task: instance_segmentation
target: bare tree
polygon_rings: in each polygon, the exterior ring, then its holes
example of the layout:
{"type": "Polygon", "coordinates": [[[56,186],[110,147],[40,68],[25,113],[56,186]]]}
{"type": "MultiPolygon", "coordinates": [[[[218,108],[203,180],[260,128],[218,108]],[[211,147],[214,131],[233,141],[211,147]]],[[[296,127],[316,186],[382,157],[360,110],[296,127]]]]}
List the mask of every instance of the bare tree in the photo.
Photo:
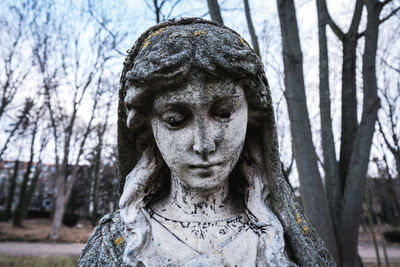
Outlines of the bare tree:
{"type": "Polygon", "coordinates": [[[282,50],[285,74],[284,78],[286,90],[285,97],[288,104],[288,110],[291,127],[294,154],[300,179],[300,188],[302,199],[306,213],[327,245],[335,260],[337,257],[336,240],[329,210],[328,202],[324,190],[318,168],[317,157],[311,134],[311,128],[306,103],[305,88],[303,74],[302,59],[302,55],[294,5],[293,1],[283,0],[278,0],[278,9],[281,28],[282,40],[282,50]]]}
{"type": "Polygon", "coordinates": [[[26,195],[24,199],[25,202],[24,202],[22,206],[23,208],[22,215],[22,219],[24,219],[27,215],[27,214],[31,201],[36,190],[36,187],[42,172],[42,153],[47,143],[48,139],[45,132],[42,135],[40,147],[38,155],[38,161],[35,166],[35,170],[34,171],[33,176],[30,180],[30,183],[28,187],[26,195]]]}
{"type": "Polygon", "coordinates": [[[102,156],[104,143],[104,139],[105,135],[108,125],[109,114],[113,98],[110,96],[110,101],[105,105],[107,106],[106,111],[106,115],[105,120],[98,125],[96,131],[97,139],[97,143],[94,149],[94,160],[92,165],[93,173],[93,186],[92,193],[93,209],[91,218],[93,227],[97,224],[98,216],[98,204],[99,186],[100,172],[102,160],[102,156]]]}
{"type": "MultiPolygon", "coordinates": [[[[382,9],[389,1],[380,2],[374,0],[364,1],[367,8],[367,25],[364,32],[359,33],[358,28],[361,19],[363,4],[362,0],[356,0],[356,6],[348,33],[343,33],[330,17],[326,7],[325,0],[317,0],[317,5],[319,25],[320,65],[320,90],[321,128],[326,190],[322,186],[320,174],[318,170],[317,158],[311,136],[310,125],[305,99],[302,63],[302,55],[297,26],[295,8],[292,0],[278,0],[278,8],[280,19],[282,39],[282,49],[285,71],[285,81],[286,89],[285,96],[287,101],[296,161],[300,179],[302,197],[306,212],[327,244],[337,263],[343,266],[359,266],[360,262],[357,253],[358,230],[365,182],[369,156],[378,106],[375,60],[376,56],[378,31],[379,25],[389,17],[380,20],[379,16],[382,9]],[[329,75],[326,30],[326,25],[330,26],[343,45],[342,86],[342,132],[340,160],[336,161],[331,123],[329,87],[329,75]],[[355,72],[357,42],[360,37],[365,37],[362,72],[363,76],[363,101],[361,121],[358,125],[357,117],[356,79],[355,72]],[[324,191],[328,193],[327,198],[324,191]]],[[[394,15],[396,8],[388,16],[394,15]]]]}
{"type": "Polygon", "coordinates": [[[12,222],[14,226],[22,226],[22,221],[23,221],[28,202],[27,198],[28,196],[28,182],[29,184],[32,169],[35,152],[35,145],[36,137],[38,133],[38,128],[40,117],[41,110],[38,109],[35,116],[32,118],[33,126],[31,130],[32,131],[31,136],[30,149],[30,153],[29,160],[26,166],[19,192],[19,196],[16,209],[13,215],[13,220],[12,222]]]}
{"type": "MultiPolygon", "coordinates": [[[[68,169],[71,145],[71,138],[75,129],[73,127],[75,122],[73,116],[69,121],[68,128],[66,128],[66,135],[64,141],[64,156],[61,165],[61,173],[56,182],[57,191],[55,202],[56,207],[51,229],[50,238],[53,239],[57,239],[59,235],[59,232],[66,205],[70,195],[79,170],[79,166],[80,160],[83,155],[87,139],[92,131],[92,125],[97,109],[98,102],[101,95],[99,86],[95,93],[90,119],[83,134],[80,139],[78,147],[78,151],[70,173],[68,169]]],[[[78,106],[74,106],[76,112],[77,112],[78,106]]],[[[71,115],[76,116],[77,113],[71,115]]],[[[100,77],[99,82],[102,81],[100,77]]]]}
{"type": "Polygon", "coordinates": [[[26,78],[32,69],[33,62],[29,60],[24,60],[25,64],[20,64],[20,61],[26,57],[24,46],[26,39],[27,18],[26,13],[27,5],[26,1],[21,3],[13,3],[2,8],[5,13],[2,20],[0,18],[0,24],[1,34],[3,35],[0,52],[0,63],[2,67],[0,69],[0,85],[2,90],[0,98],[0,119],[15,97],[18,91],[22,89],[26,82],[26,78]]]}
{"type": "MultiPolygon", "coordinates": [[[[378,121],[379,130],[382,137],[386,146],[393,156],[395,160],[397,174],[400,178],[400,138],[399,134],[400,116],[399,117],[400,109],[400,81],[397,79],[397,92],[395,94],[391,95],[389,91],[389,85],[385,84],[384,88],[379,90],[381,94],[382,107],[378,121]],[[383,123],[384,118],[389,123],[383,123]]],[[[397,77],[400,77],[400,71],[399,69],[397,77]]]]}
{"type": "Polygon", "coordinates": [[[42,79],[43,93],[52,131],[56,169],[55,178],[54,208],[50,238],[57,239],[65,209],[83,157],[89,136],[93,129],[92,125],[101,93],[99,88],[96,84],[104,74],[105,67],[115,54],[118,39],[109,38],[109,34],[106,29],[106,25],[97,23],[107,21],[106,19],[93,20],[93,16],[83,10],[84,4],[72,2],[60,9],[51,3],[44,3],[40,2],[32,9],[35,14],[45,14],[45,21],[37,15],[31,25],[31,30],[33,37],[33,55],[39,67],[38,71],[42,79]],[[80,133],[77,123],[80,119],[80,113],[85,102],[92,102],[92,110],[89,119],[80,133]],[[63,16],[57,13],[61,12],[63,16]]]}

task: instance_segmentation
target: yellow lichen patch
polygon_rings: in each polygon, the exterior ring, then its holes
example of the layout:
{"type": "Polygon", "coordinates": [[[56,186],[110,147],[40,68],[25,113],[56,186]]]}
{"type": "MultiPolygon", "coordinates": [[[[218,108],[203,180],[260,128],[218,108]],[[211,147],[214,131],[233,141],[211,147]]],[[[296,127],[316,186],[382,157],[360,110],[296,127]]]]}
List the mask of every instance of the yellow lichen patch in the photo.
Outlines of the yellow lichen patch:
{"type": "Polygon", "coordinates": [[[240,40],[243,45],[247,47],[248,45],[247,44],[241,36],[237,35],[236,35],[239,40],[240,40]]]}
{"type": "Polygon", "coordinates": [[[308,234],[308,227],[307,226],[303,226],[303,230],[304,230],[303,234],[306,235],[308,234]]]}
{"type": "Polygon", "coordinates": [[[116,245],[120,245],[123,241],[124,240],[122,236],[121,236],[114,241],[114,242],[116,245]]]}
{"type": "Polygon", "coordinates": [[[302,223],[301,222],[301,219],[299,214],[296,214],[296,219],[298,224],[302,223]]]}
{"type": "Polygon", "coordinates": [[[146,48],[150,43],[150,40],[147,41],[143,44],[142,49],[146,48]]]}
{"type": "Polygon", "coordinates": [[[208,34],[207,33],[207,31],[205,30],[197,30],[199,31],[195,31],[194,34],[196,36],[203,34],[202,35],[208,34]]]}
{"type": "Polygon", "coordinates": [[[165,29],[165,27],[163,27],[156,31],[151,33],[144,41],[143,45],[141,49],[143,49],[147,47],[150,43],[150,39],[156,35],[157,35],[164,31],[165,29]]]}

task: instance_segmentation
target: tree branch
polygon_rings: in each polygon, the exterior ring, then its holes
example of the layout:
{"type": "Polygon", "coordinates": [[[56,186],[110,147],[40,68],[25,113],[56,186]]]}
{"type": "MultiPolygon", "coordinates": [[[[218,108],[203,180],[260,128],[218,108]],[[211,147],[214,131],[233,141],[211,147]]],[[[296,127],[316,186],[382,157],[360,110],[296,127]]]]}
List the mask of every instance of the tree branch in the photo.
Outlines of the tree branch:
{"type": "MultiPolygon", "coordinates": [[[[399,11],[400,10],[400,6],[395,9],[388,15],[382,19],[379,20],[379,24],[381,24],[387,20],[392,16],[396,14],[398,10],[399,11]]],[[[362,32],[357,34],[357,38],[360,38],[364,36],[365,35],[365,31],[362,32]]],[[[389,0],[390,3],[391,0],[389,0]]],[[[383,7],[383,4],[382,5],[383,7]]]]}
{"type": "Polygon", "coordinates": [[[391,2],[393,0],[386,0],[380,3],[382,7],[391,2]]]}
{"type": "Polygon", "coordinates": [[[317,0],[317,3],[320,3],[321,10],[323,13],[323,17],[325,17],[325,21],[330,27],[335,34],[342,42],[345,37],[345,34],[333,20],[327,8],[326,1],[327,0],[317,0]]]}
{"type": "Polygon", "coordinates": [[[126,56],[126,54],[122,52],[118,49],[117,48],[115,44],[116,44],[117,37],[116,36],[112,31],[108,29],[106,25],[95,16],[91,8],[89,8],[89,13],[92,18],[110,35],[112,37],[113,41],[113,48],[117,53],[121,55],[126,56]]]}
{"type": "Polygon", "coordinates": [[[393,10],[392,11],[391,13],[379,21],[379,24],[383,23],[385,21],[395,14],[400,10],[400,6],[398,7],[393,10]]]}
{"type": "Polygon", "coordinates": [[[358,28],[360,23],[363,7],[364,3],[363,0],[357,0],[352,19],[351,24],[348,31],[347,35],[357,34],[358,28]]]}

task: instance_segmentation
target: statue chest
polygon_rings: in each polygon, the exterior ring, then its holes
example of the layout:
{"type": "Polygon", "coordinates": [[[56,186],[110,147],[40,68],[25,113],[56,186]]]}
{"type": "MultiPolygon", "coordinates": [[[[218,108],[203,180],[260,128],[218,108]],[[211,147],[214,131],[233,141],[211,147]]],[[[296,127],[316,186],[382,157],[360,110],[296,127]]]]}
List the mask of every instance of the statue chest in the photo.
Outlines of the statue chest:
{"type": "MultiPolygon", "coordinates": [[[[178,233],[175,229],[165,226],[155,219],[151,219],[151,224],[152,234],[145,246],[137,256],[137,259],[144,263],[145,267],[160,266],[255,266],[257,259],[258,236],[248,227],[244,226],[236,232],[234,231],[238,229],[227,230],[226,236],[222,235],[225,239],[220,239],[211,246],[207,239],[211,236],[204,236],[215,234],[215,228],[207,231],[193,227],[186,227],[182,233],[178,233]],[[191,235],[185,233],[185,231],[199,231],[191,235]]],[[[222,230],[224,228],[218,227],[222,230]]]]}

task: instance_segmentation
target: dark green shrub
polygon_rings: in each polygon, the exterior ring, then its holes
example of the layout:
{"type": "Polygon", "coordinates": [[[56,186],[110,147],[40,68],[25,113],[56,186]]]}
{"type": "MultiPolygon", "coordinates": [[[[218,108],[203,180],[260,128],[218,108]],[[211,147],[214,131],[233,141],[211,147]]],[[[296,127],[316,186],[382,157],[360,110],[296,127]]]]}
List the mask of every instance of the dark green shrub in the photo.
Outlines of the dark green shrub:
{"type": "Polygon", "coordinates": [[[6,215],[6,212],[2,210],[0,210],[0,221],[6,221],[8,219],[6,215]]]}
{"type": "Polygon", "coordinates": [[[70,213],[66,213],[63,218],[63,221],[62,221],[65,226],[71,227],[75,226],[79,219],[79,215],[78,214],[70,213]]]}
{"type": "Polygon", "coordinates": [[[400,243],[400,229],[394,229],[396,230],[392,230],[384,232],[383,235],[386,241],[387,240],[389,242],[396,243],[400,243]]]}

